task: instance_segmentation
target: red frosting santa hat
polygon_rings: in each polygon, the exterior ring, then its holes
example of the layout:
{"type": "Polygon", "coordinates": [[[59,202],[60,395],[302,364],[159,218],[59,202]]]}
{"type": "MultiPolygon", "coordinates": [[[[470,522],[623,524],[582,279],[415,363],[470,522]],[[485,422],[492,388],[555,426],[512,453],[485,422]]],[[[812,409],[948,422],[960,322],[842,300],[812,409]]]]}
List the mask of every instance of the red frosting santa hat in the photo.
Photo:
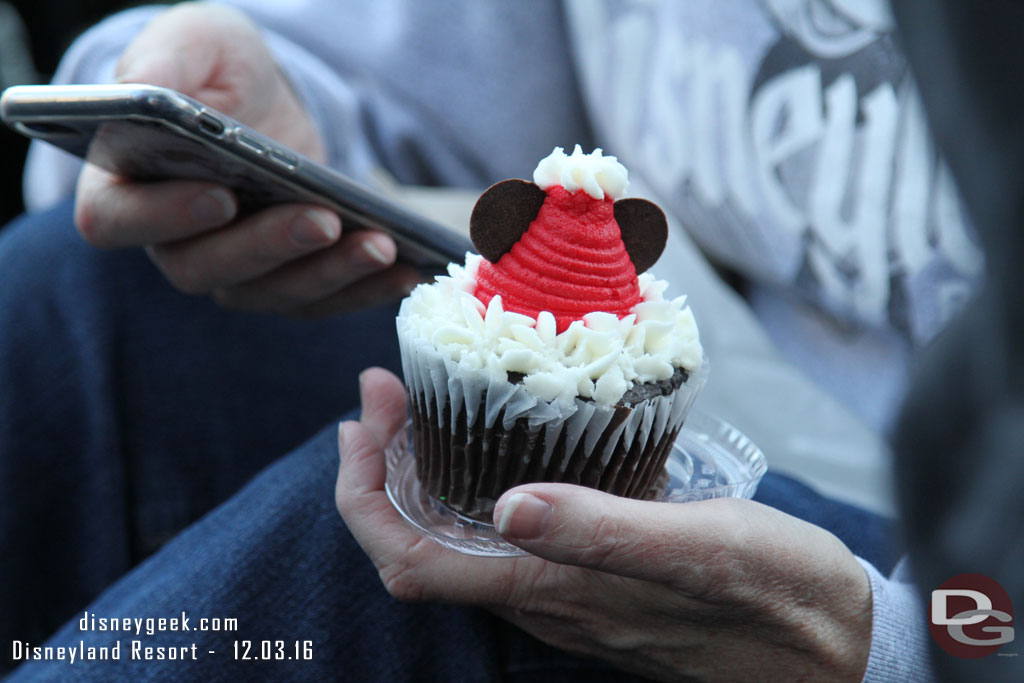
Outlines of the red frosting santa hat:
{"type": "Polygon", "coordinates": [[[627,170],[612,156],[603,156],[601,149],[585,155],[577,144],[571,156],[558,147],[536,167],[533,183],[521,180],[507,180],[490,187],[477,202],[470,221],[471,238],[484,259],[477,274],[476,297],[486,306],[495,295],[500,295],[504,309],[537,318],[541,311],[549,311],[555,318],[559,333],[589,312],[604,311],[624,318],[641,299],[636,276],[651,266],[661,254],[668,236],[665,216],[657,206],[643,199],[621,199],[629,184],[627,170]]]}

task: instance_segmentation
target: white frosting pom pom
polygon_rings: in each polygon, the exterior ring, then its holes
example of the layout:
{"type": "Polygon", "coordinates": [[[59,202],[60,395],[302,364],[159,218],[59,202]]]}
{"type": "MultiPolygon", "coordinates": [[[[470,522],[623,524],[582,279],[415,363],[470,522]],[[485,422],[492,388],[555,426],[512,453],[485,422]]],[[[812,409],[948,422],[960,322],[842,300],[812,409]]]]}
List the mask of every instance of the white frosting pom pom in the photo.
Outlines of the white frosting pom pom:
{"type": "Polygon", "coordinates": [[[567,156],[562,147],[556,147],[552,154],[540,161],[533,175],[534,183],[544,190],[559,184],[570,193],[582,189],[595,199],[603,200],[606,195],[613,199],[623,198],[629,185],[628,170],[613,156],[605,156],[599,147],[591,154],[584,154],[580,146],[576,145],[572,154],[567,156]]]}

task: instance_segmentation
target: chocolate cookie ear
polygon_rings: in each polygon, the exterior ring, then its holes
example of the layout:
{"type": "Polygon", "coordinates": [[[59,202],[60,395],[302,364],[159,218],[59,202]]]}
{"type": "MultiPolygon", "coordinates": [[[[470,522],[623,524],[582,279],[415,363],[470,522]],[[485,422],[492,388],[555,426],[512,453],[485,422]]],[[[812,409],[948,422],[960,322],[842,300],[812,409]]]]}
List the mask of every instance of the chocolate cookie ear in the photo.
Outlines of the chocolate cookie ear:
{"type": "Polygon", "coordinates": [[[658,259],[666,246],[668,229],[666,218],[662,210],[652,202],[637,198],[629,198],[616,201],[613,206],[615,219],[619,226],[623,243],[638,274],[647,271],[658,259]]]}
{"type": "Polygon", "coordinates": [[[470,237],[478,252],[490,262],[495,263],[521,238],[537,215],[546,196],[545,192],[535,184],[524,180],[513,179],[499,182],[487,189],[476,202],[470,220],[470,237]]]}

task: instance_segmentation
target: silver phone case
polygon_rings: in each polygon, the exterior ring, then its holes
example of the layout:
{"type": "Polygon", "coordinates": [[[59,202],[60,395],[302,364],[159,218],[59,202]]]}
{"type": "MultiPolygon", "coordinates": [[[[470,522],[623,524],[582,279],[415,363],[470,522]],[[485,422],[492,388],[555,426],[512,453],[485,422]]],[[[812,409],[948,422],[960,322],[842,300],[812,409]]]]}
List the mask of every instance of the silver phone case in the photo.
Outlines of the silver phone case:
{"type": "Polygon", "coordinates": [[[406,208],[334,170],[319,164],[192,98],[166,88],[141,84],[71,85],[13,86],[0,96],[0,118],[23,135],[48,142],[111,171],[140,180],[201,179],[228,185],[237,194],[243,211],[251,211],[274,204],[298,202],[321,204],[336,211],[348,227],[376,228],[391,234],[399,245],[401,258],[424,267],[437,268],[462,259],[473,247],[469,238],[406,208]]]}

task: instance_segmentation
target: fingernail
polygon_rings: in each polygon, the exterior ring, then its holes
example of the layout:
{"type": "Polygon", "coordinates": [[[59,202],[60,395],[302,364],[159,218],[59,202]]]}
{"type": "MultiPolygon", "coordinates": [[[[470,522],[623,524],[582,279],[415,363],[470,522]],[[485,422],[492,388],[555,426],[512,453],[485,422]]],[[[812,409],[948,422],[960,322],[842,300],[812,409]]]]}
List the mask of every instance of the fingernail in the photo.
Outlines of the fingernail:
{"type": "Polygon", "coordinates": [[[375,262],[382,265],[391,265],[391,259],[388,258],[372,240],[364,240],[361,244],[363,251],[375,262]]]}
{"type": "Polygon", "coordinates": [[[193,198],[188,206],[189,213],[196,224],[213,227],[222,224],[232,218],[235,212],[235,205],[231,196],[226,190],[218,188],[204,192],[193,198]]]}
{"type": "Polygon", "coordinates": [[[497,529],[500,535],[511,538],[524,539],[535,539],[545,534],[550,526],[553,509],[549,503],[537,497],[527,493],[516,493],[511,496],[501,511],[500,517],[497,523],[497,529]]]}
{"type": "MultiPolygon", "coordinates": [[[[147,64],[150,60],[144,60],[141,62],[134,62],[130,67],[126,68],[120,73],[115,73],[114,79],[116,83],[146,83],[147,79],[144,74],[147,64]]],[[[118,64],[116,70],[122,68],[118,64]]]]}
{"type": "Polygon", "coordinates": [[[145,84],[155,80],[153,77],[146,75],[146,64],[140,70],[139,65],[135,65],[131,71],[126,71],[114,77],[115,83],[124,84],[140,83],[145,84]]]}
{"type": "Polygon", "coordinates": [[[306,210],[299,214],[292,222],[289,227],[290,234],[296,243],[305,246],[321,246],[334,242],[340,234],[337,224],[330,221],[318,211],[306,210]]]}
{"type": "Polygon", "coordinates": [[[145,54],[135,58],[126,59],[123,63],[119,63],[115,70],[120,74],[115,76],[115,81],[119,83],[149,83],[177,89],[178,85],[178,70],[175,60],[169,58],[166,53],[158,52],[145,54]]]}

